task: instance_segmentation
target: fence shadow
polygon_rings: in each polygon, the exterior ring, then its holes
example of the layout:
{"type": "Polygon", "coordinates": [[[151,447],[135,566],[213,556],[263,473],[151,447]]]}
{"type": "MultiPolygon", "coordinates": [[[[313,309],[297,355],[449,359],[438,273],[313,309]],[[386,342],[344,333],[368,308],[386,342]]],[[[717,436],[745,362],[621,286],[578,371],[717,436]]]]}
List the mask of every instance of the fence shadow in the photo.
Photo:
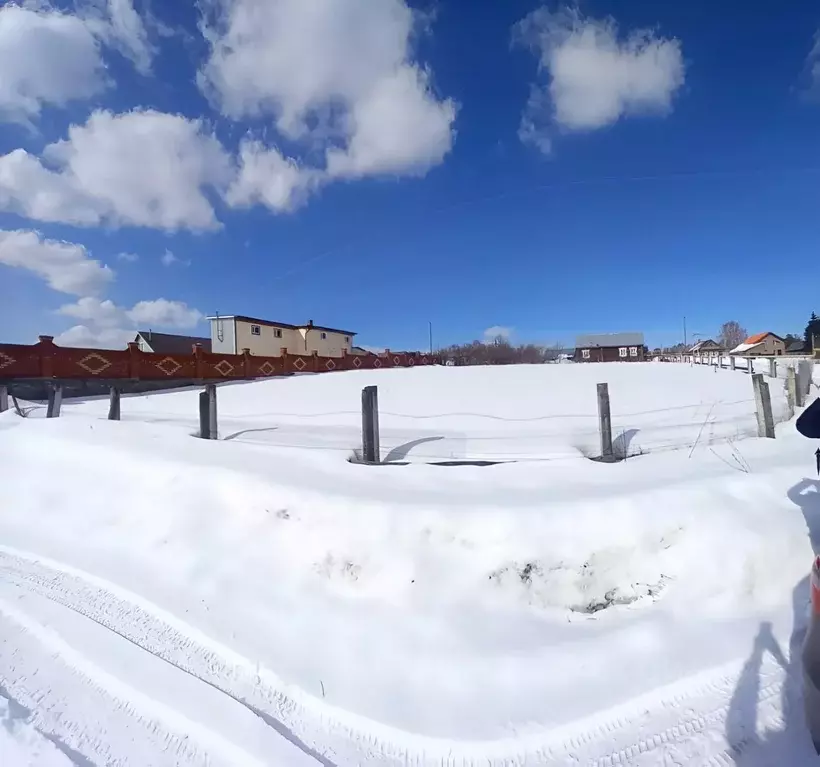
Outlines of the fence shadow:
{"type": "Polygon", "coordinates": [[[445,439],[445,436],[433,436],[418,439],[405,443],[394,448],[386,455],[382,462],[386,463],[404,460],[410,453],[412,449],[420,445],[445,439]]]}
{"type": "MultiPolygon", "coordinates": [[[[791,767],[816,767],[820,761],[812,743],[812,738],[806,723],[803,702],[803,690],[801,650],[809,621],[810,583],[808,574],[795,585],[792,594],[793,623],[789,641],[788,654],[784,654],[767,621],[761,623],[731,700],[726,725],[726,737],[734,764],[740,767],[755,767],[787,765],[791,767]],[[778,728],[759,733],[758,706],[761,689],[760,673],[766,652],[787,672],[780,693],[781,720],[778,728]]],[[[810,542],[815,555],[820,554],[820,482],[804,479],[788,491],[788,497],[802,511],[810,542]]]]}
{"type": "Polygon", "coordinates": [[[613,453],[617,458],[624,459],[630,457],[630,449],[632,442],[640,430],[634,428],[621,431],[613,441],[613,453]]]}

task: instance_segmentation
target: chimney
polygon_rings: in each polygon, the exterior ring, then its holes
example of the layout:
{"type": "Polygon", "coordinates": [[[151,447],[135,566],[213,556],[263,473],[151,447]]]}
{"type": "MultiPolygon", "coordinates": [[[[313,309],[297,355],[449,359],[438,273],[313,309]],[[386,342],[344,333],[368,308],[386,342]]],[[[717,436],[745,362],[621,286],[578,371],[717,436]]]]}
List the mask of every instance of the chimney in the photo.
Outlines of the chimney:
{"type": "Polygon", "coordinates": [[[312,319],[311,318],[308,322],[308,327],[313,327],[314,323],[312,319]]]}
{"type": "Polygon", "coordinates": [[[152,332],[150,328],[149,327],[148,336],[149,342],[151,341],[152,337],[152,332]]]}

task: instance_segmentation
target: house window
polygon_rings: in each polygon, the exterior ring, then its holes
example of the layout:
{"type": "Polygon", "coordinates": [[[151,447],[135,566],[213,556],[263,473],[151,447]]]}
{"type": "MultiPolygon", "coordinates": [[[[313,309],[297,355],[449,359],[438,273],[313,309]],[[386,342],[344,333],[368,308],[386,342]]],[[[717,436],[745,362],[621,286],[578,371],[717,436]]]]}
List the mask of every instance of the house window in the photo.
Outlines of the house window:
{"type": "Polygon", "coordinates": [[[349,336],[345,336],[344,339],[345,343],[349,343],[350,342],[350,338],[349,336]]]}
{"type": "Polygon", "coordinates": [[[251,325],[251,335],[256,336],[260,336],[261,334],[261,326],[257,325],[251,325]]]}
{"type": "Polygon", "coordinates": [[[627,347],[620,347],[619,350],[619,357],[622,358],[626,358],[627,356],[627,347]]]}
{"type": "Polygon", "coordinates": [[[590,350],[588,349],[583,349],[582,352],[582,358],[585,359],[590,359],[590,350]]]}
{"type": "Polygon", "coordinates": [[[637,357],[638,355],[638,348],[633,346],[634,347],[629,347],[629,353],[630,357],[637,357]]]}
{"type": "Polygon", "coordinates": [[[323,332],[321,334],[321,338],[322,340],[326,340],[327,338],[327,333],[323,332]]]}
{"type": "Polygon", "coordinates": [[[274,330],[274,337],[277,338],[282,338],[282,330],[278,328],[277,328],[275,329],[274,330]]]}

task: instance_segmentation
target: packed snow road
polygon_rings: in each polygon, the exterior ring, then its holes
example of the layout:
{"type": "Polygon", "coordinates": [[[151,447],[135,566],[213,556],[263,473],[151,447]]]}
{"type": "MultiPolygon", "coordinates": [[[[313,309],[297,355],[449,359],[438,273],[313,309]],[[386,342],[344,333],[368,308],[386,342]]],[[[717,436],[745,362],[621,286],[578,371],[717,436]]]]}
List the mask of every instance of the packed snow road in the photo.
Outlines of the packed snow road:
{"type": "Polygon", "coordinates": [[[597,765],[712,764],[782,765],[785,753],[792,759],[812,758],[811,745],[805,738],[783,739],[783,709],[800,703],[790,682],[790,661],[776,652],[764,655],[776,641],[765,634],[757,638],[752,660],[726,665],[555,732],[496,742],[472,743],[439,741],[399,732],[333,710],[281,685],[266,669],[261,669],[137,596],[70,567],[4,548],[0,553],[0,625],[3,639],[0,678],[7,700],[31,728],[76,764],[375,765],[597,765]],[[757,703],[757,729],[740,720],[733,701],[748,674],[748,683],[757,703]],[[777,734],[774,744],[767,739],[766,728],[777,734]],[[715,736],[715,730],[726,733],[729,740],[715,736]]]}

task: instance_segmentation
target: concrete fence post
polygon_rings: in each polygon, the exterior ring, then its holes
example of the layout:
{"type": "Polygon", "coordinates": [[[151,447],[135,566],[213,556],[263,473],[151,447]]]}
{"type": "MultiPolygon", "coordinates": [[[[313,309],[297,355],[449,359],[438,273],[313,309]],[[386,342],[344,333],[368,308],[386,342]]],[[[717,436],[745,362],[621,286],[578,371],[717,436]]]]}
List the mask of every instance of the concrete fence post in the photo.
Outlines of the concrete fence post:
{"type": "Polygon", "coordinates": [[[378,386],[369,386],[362,389],[362,460],[368,464],[380,464],[380,447],[378,401],[378,386]]]}
{"type": "Polygon", "coordinates": [[[51,385],[48,394],[47,413],[46,418],[56,418],[60,416],[61,407],[63,396],[63,388],[61,383],[56,382],[51,385]]]}
{"type": "Polygon", "coordinates": [[[790,419],[794,416],[798,398],[797,389],[797,379],[794,367],[790,366],[787,369],[786,389],[788,409],[790,419]]]}
{"type": "Polygon", "coordinates": [[[769,361],[769,378],[777,378],[777,363],[776,359],[772,358],[769,361]]]}
{"type": "Polygon", "coordinates": [[[120,392],[119,388],[113,385],[110,389],[110,395],[108,420],[112,420],[119,421],[121,417],[120,392]]]}
{"type": "Polygon", "coordinates": [[[614,454],[612,440],[611,415],[609,392],[607,383],[599,383],[597,386],[597,394],[601,448],[601,457],[605,460],[613,460],[614,454]]]}
{"type": "Polygon", "coordinates": [[[732,356],[730,356],[730,368],[732,371],[736,370],[736,357],[732,356]]]}
{"type": "Polygon", "coordinates": [[[200,438],[214,440],[218,439],[218,426],[217,407],[216,384],[207,384],[204,391],[200,393],[199,398],[200,434],[200,438]]]}
{"type": "Polygon", "coordinates": [[[755,398],[758,427],[758,437],[775,438],[774,424],[772,414],[770,394],[768,385],[763,379],[763,374],[752,374],[752,381],[755,398]]]}
{"type": "Polygon", "coordinates": [[[0,413],[7,411],[9,408],[9,403],[8,386],[0,384],[0,413]]]}

